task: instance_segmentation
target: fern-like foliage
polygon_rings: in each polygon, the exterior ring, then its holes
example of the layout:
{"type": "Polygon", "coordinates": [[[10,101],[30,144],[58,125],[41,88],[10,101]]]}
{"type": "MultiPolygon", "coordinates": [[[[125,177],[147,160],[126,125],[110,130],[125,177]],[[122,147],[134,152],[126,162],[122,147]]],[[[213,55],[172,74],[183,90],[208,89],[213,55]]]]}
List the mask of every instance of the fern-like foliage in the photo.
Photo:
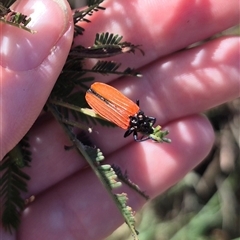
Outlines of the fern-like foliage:
{"type": "MultiPolygon", "coordinates": [[[[132,211],[131,207],[127,206],[127,195],[124,193],[113,193],[112,190],[119,187],[123,184],[118,181],[118,177],[111,165],[107,164],[102,165],[101,163],[104,159],[104,156],[100,149],[96,148],[91,143],[86,145],[86,140],[79,139],[72,131],[72,127],[67,124],[63,123],[62,126],[69,137],[73,144],[71,148],[73,147],[83,156],[97,176],[115,203],[132,233],[134,239],[137,239],[137,232],[135,228],[135,223],[134,214],[132,211]]],[[[63,117],[54,104],[48,103],[49,108],[57,120],[61,121],[63,117]]],[[[69,147],[66,148],[69,149],[69,147]]]]}
{"type": "Polygon", "coordinates": [[[85,9],[81,11],[77,10],[75,11],[73,15],[74,25],[74,37],[79,36],[77,35],[82,35],[84,31],[84,27],[83,29],[80,25],[76,24],[82,22],[87,22],[87,23],[91,22],[90,20],[86,18],[86,16],[90,16],[95,12],[99,11],[100,10],[105,10],[105,8],[99,5],[105,1],[103,0],[91,0],[87,2],[88,8],[85,9]]]}
{"type": "Polygon", "coordinates": [[[139,186],[129,179],[129,177],[127,173],[127,171],[126,171],[123,173],[121,169],[119,169],[121,168],[115,165],[112,165],[112,167],[117,175],[119,179],[120,180],[126,184],[131,188],[138,193],[147,200],[149,200],[149,196],[146,195],[145,192],[140,189],[139,186]]]}
{"type": "MultiPolygon", "coordinates": [[[[0,12],[4,11],[4,7],[5,9],[9,9],[12,4],[17,1],[15,0],[0,0],[0,12]]],[[[7,10],[9,11],[11,10],[7,10]]]]}
{"type": "Polygon", "coordinates": [[[86,48],[82,46],[78,46],[74,48],[70,51],[70,55],[73,56],[80,58],[106,58],[125,53],[135,53],[136,50],[139,50],[144,56],[144,52],[141,49],[139,45],[134,45],[130,42],[122,41],[122,37],[117,34],[116,35],[107,32],[105,33],[98,34],[97,32],[94,42],[95,43],[91,46],[86,48]]]}
{"type": "Polygon", "coordinates": [[[100,46],[100,47],[105,46],[111,45],[114,46],[119,47],[121,44],[122,46],[121,41],[123,37],[118,35],[119,34],[113,35],[115,34],[110,34],[107,32],[108,33],[97,34],[95,40],[94,47],[97,48],[100,46]]]}
{"type": "Polygon", "coordinates": [[[32,33],[36,32],[26,27],[27,25],[31,20],[31,18],[29,18],[25,15],[21,13],[12,11],[9,7],[10,7],[14,1],[16,0],[12,1],[8,0],[10,1],[0,1],[0,21],[1,21],[7,24],[12,25],[19,28],[26,30],[32,33]]]}
{"type": "Polygon", "coordinates": [[[121,63],[117,63],[113,61],[98,61],[93,67],[91,70],[84,70],[87,72],[95,72],[103,74],[103,75],[114,74],[128,76],[126,75],[140,77],[141,75],[140,73],[133,69],[129,67],[122,71],[118,71],[121,65],[121,63]]]}
{"type": "Polygon", "coordinates": [[[27,137],[24,137],[17,146],[14,147],[4,158],[1,163],[0,172],[2,172],[2,176],[0,179],[0,186],[1,206],[3,210],[2,215],[2,221],[4,228],[10,232],[18,227],[20,223],[20,218],[21,212],[25,206],[24,200],[21,196],[21,192],[27,192],[27,181],[30,179],[28,175],[24,173],[21,169],[29,165],[31,161],[31,153],[29,150],[29,145],[27,137]]]}
{"type": "Polygon", "coordinates": [[[144,52],[141,49],[139,45],[134,45],[129,42],[123,41],[122,40],[123,37],[116,34],[115,35],[111,33],[111,34],[107,32],[105,33],[97,34],[95,40],[93,47],[94,49],[99,48],[106,48],[110,47],[111,48],[120,48],[122,52],[131,52],[135,53],[135,50],[138,49],[144,56],[144,52]]]}

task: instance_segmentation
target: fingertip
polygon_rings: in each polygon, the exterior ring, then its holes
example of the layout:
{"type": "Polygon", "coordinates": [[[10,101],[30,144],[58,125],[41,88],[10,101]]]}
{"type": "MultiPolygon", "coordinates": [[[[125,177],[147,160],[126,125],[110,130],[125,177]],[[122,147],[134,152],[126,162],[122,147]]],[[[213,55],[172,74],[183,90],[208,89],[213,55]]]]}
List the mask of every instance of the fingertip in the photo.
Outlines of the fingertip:
{"type": "Polygon", "coordinates": [[[6,69],[19,71],[30,70],[39,66],[50,53],[53,47],[67,30],[70,27],[72,20],[71,10],[66,1],[62,0],[48,1],[50,0],[35,0],[33,1],[28,0],[18,1],[11,9],[14,11],[27,15],[31,20],[27,25],[27,27],[36,33],[31,33],[22,29],[6,24],[1,24],[1,29],[0,46],[1,44],[0,53],[1,56],[0,61],[0,65],[6,69]]]}
{"type": "Polygon", "coordinates": [[[160,156],[150,163],[148,162],[152,169],[149,180],[148,185],[150,188],[151,196],[156,196],[170,187],[183,178],[186,174],[197,166],[209,153],[212,148],[215,138],[213,129],[211,124],[205,115],[191,115],[173,122],[166,127],[170,131],[169,138],[173,141],[169,144],[164,144],[154,151],[156,151],[155,156],[160,156]],[[154,169],[158,169],[157,171],[154,169]]]}
{"type": "Polygon", "coordinates": [[[198,156],[199,159],[203,159],[212,147],[214,140],[214,132],[211,124],[205,115],[192,115],[173,122],[168,126],[170,132],[169,136],[172,140],[172,144],[176,152],[181,152],[181,155],[187,155],[184,157],[189,158],[189,154],[193,153],[198,156]],[[194,148],[194,151],[189,149],[194,148]]]}

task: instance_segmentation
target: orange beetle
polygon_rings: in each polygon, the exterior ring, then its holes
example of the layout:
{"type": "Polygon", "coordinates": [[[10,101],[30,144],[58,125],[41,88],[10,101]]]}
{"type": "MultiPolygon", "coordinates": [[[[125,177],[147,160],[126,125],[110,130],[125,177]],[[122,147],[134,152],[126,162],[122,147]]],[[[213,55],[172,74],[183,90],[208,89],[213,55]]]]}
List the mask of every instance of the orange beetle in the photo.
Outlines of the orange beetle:
{"type": "Polygon", "coordinates": [[[150,139],[154,140],[150,135],[154,132],[153,126],[156,122],[156,118],[146,116],[143,111],[140,110],[139,105],[139,101],[136,101],[136,103],[129,99],[116,89],[106,84],[98,82],[94,82],[91,86],[87,92],[85,97],[87,102],[94,111],[101,116],[109,121],[113,122],[118,126],[122,128],[127,130],[123,136],[126,137],[133,133],[134,140],[138,142],[144,141],[150,139]],[[142,136],[140,139],[137,134],[139,133],[147,137],[142,136]]]}

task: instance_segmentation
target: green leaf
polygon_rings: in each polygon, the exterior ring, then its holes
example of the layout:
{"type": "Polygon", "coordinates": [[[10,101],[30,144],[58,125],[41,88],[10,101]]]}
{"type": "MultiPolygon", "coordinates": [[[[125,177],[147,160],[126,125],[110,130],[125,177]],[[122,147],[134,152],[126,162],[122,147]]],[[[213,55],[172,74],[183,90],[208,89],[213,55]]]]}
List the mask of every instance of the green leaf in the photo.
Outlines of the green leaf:
{"type": "Polygon", "coordinates": [[[31,161],[30,152],[28,149],[30,146],[26,137],[24,137],[17,146],[12,149],[4,158],[1,163],[0,171],[4,171],[0,180],[0,191],[2,199],[1,205],[2,211],[2,222],[3,226],[7,231],[12,232],[12,229],[16,229],[20,223],[20,214],[24,207],[25,206],[24,201],[21,196],[21,192],[27,192],[27,185],[26,181],[30,179],[28,175],[21,170],[25,166],[29,166],[29,162],[31,161]]]}

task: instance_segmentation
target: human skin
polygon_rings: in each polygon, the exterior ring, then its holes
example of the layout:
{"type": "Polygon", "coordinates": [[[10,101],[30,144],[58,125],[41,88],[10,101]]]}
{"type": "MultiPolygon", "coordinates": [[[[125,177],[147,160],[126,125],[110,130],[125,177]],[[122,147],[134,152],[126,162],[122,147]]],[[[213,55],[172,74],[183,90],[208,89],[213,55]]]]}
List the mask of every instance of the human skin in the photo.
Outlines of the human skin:
{"type": "MultiPolygon", "coordinates": [[[[90,137],[103,152],[108,163],[115,164],[128,171],[130,178],[142,188],[151,198],[160,194],[182,178],[208,155],[214,141],[214,132],[209,122],[201,113],[206,110],[236,98],[240,96],[239,65],[239,38],[232,36],[216,39],[190,50],[182,50],[190,44],[207,38],[238,23],[239,13],[239,1],[211,0],[198,1],[180,0],[165,1],[155,0],[139,0],[131,1],[104,1],[105,11],[95,13],[91,19],[91,23],[82,25],[85,29],[84,35],[75,39],[75,45],[80,44],[87,47],[93,43],[96,32],[111,32],[124,36],[124,40],[141,45],[146,55],[142,56],[138,51],[134,54],[124,54],[115,58],[124,65],[139,69],[143,76],[139,79],[127,77],[120,80],[112,76],[97,76],[96,81],[103,81],[115,87],[133,100],[139,99],[141,108],[146,114],[157,118],[157,123],[170,131],[171,144],[157,144],[150,141],[139,143],[134,142],[131,137],[123,138],[124,131],[117,128],[94,127],[90,137]]],[[[62,129],[50,115],[46,114],[39,115],[63,66],[72,42],[73,29],[70,9],[63,1],[60,6],[55,1],[45,0],[23,0],[13,8],[32,17],[29,27],[38,32],[34,34],[1,24],[0,32],[1,60],[0,73],[1,79],[0,114],[1,158],[23,137],[30,128],[29,136],[33,155],[32,167],[25,171],[31,176],[28,196],[35,195],[36,199],[23,213],[19,229],[12,236],[1,229],[2,239],[10,240],[75,239],[87,240],[104,238],[124,222],[108,195],[84,160],[74,151],[65,151],[63,146],[70,144],[62,129]]],[[[139,210],[145,202],[139,195],[126,188],[122,188],[118,191],[126,191],[129,196],[128,204],[135,211],[139,210]]]]}

